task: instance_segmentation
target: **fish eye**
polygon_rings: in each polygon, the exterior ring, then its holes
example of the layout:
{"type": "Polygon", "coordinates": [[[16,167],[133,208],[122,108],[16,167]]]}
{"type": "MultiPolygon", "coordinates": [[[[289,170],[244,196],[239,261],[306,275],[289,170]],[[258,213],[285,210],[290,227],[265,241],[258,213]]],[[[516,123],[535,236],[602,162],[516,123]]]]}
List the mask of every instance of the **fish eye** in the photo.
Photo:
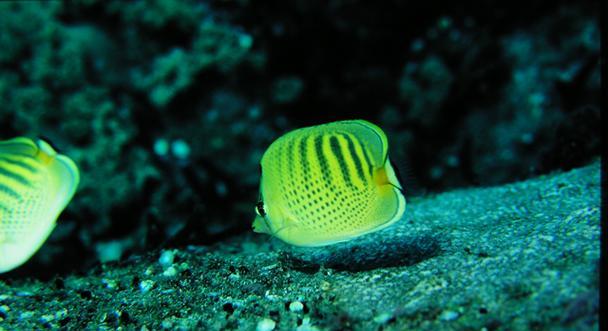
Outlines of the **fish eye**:
{"type": "Polygon", "coordinates": [[[261,216],[264,217],[266,216],[266,212],[264,208],[264,204],[263,201],[259,201],[256,205],[256,213],[261,216]]]}

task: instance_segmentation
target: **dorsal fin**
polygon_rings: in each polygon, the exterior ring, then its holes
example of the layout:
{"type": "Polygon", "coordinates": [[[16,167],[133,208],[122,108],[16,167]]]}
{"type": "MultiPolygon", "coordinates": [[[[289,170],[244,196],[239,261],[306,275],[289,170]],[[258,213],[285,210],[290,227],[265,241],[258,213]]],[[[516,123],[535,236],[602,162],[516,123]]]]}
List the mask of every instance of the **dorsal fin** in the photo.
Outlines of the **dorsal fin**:
{"type": "Polygon", "coordinates": [[[38,152],[39,148],[31,139],[24,137],[19,137],[11,139],[4,141],[0,141],[0,154],[4,154],[23,155],[30,156],[34,157],[38,152]]]}

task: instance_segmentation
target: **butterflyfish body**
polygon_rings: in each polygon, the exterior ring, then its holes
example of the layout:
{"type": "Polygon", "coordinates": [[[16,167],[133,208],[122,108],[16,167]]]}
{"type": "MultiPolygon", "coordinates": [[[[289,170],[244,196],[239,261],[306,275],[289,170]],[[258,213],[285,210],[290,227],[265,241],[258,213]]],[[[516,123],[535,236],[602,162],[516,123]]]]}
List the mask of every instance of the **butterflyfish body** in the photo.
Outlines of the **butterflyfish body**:
{"type": "Polygon", "coordinates": [[[274,141],[263,155],[261,161],[260,199],[256,206],[257,216],[253,224],[254,231],[273,235],[290,244],[298,246],[322,246],[344,241],[385,228],[399,220],[404,213],[406,204],[401,185],[389,160],[387,138],[384,132],[374,124],[363,120],[347,120],[298,129],[288,133],[274,141]]]}
{"type": "Polygon", "coordinates": [[[9,271],[19,266],[28,260],[40,247],[48,237],[55,226],[56,219],[72,198],[79,183],[79,171],[74,162],[66,156],[58,154],[49,144],[42,140],[35,142],[28,138],[20,137],[0,142],[0,273],[9,271]]]}

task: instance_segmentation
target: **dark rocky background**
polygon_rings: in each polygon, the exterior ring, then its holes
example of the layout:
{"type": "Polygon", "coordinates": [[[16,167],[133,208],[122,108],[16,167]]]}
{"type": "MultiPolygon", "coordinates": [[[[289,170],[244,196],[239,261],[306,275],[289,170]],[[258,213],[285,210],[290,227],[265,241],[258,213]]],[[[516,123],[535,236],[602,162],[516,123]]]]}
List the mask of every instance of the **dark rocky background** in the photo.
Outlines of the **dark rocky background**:
{"type": "Polygon", "coordinates": [[[259,176],[258,162],[266,147],[277,137],[291,129],[339,119],[362,118],[376,123],[386,130],[391,144],[391,158],[403,167],[407,193],[416,196],[464,187],[497,185],[586,164],[599,154],[599,9],[596,1],[526,1],[527,7],[498,1],[459,2],[361,1],[179,1],[175,0],[127,1],[84,0],[64,2],[0,2],[0,139],[21,135],[45,137],[79,164],[83,178],[78,193],[60,218],[53,235],[29,263],[7,275],[45,278],[158,248],[210,244],[250,229],[259,176]]]}

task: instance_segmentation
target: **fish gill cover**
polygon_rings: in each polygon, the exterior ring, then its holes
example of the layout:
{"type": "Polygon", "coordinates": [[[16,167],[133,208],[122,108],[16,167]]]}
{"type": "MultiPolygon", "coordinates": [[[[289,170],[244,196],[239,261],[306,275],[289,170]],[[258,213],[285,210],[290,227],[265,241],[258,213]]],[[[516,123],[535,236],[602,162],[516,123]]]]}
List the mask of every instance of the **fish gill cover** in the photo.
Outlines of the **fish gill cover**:
{"type": "Polygon", "coordinates": [[[78,1],[2,1],[0,5],[0,140],[21,136],[42,138],[77,164],[81,175],[79,188],[47,242],[25,265],[0,276],[0,329],[123,327],[127,328],[244,329],[404,329],[546,329],[597,328],[599,230],[600,74],[598,2],[571,3],[531,0],[526,7],[494,1],[476,3],[328,1],[122,1],[82,0],[78,1]],[[381,127],[389,138],[391,159],[405,176],[402,182],[408,203],[404,218],[392,227],[347,243],[306,252],[289,248],[265,237],[250,234],[260,178],[260,158],[274,140],[293,129],[345,119],[365,119],[381,127]],[[151,309],[161,302],[167,308],[151,309]]]}

